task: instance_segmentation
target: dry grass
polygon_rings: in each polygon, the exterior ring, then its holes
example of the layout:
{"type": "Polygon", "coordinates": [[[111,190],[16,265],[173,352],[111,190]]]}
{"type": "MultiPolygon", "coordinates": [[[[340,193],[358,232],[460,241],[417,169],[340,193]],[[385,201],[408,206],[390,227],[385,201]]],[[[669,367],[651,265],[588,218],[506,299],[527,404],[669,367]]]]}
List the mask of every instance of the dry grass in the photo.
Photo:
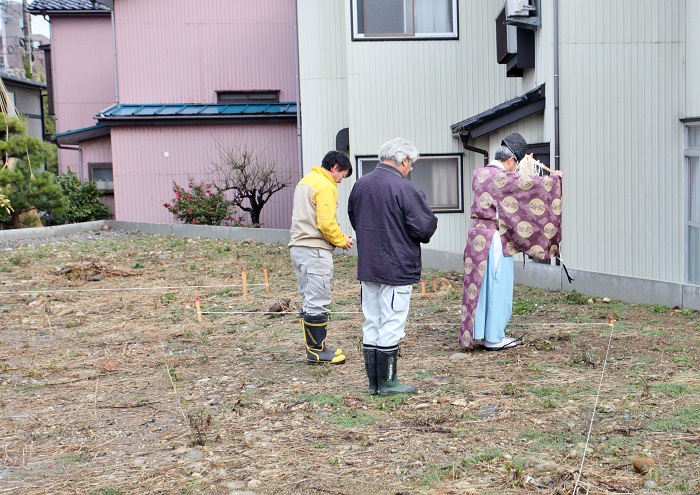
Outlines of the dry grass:
{"type": "Polygon", "coordinates": [[[367,396],[364,369],[359,346],[362,325],[353,257],[337,255],[331,339],[349,355],[345,367],[308,367],[303,360],[301,331],[294,314],[300,301],[286,248],[257,243],[133,235],[85,243],[45,244],[4,251],[0,258],[0,494],[225,494],[246,490],[262,494],[571,494],[578,475],[601,376],[601,391],[577,493],[700,493],[700,379],[698,372],[700,317],[696,312],[604,302],[585,303],[587,298],[519,286],[511,332],[525,335],[525,345],[503,352],[461,352],[455,345],[461,282],[456,274],[426,270],[425,278],[444,277],[453,283],[436,292],[415,290],[398,372],[403,382],[420,386],[416,396],[376,397],[367,396]],[[651,457],[656,465],[646,475],[637,474],[630,464],[635,457],[651,457]],[[239,273],[245,268],[251,293],[244,300],[239,273]],[[204,321],[197,323],[194,298],[200,297],[204,321]],[[263,266],[269,269],[271,292],[263,290],[263,266]],[[610,349],[608,317],[616,318],[610,349]]]}

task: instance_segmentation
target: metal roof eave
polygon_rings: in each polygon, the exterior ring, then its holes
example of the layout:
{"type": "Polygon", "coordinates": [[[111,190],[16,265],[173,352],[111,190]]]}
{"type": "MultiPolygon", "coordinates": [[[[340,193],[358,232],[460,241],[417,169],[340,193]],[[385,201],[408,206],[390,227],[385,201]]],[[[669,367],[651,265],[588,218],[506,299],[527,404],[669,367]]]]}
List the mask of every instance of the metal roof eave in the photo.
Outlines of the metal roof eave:
{"type": "Polygon", "coordinates": [[[291,119],[296,119],[296,104],[288,102],[254,104],[248,103],[224,104],[115,104],[100,112],[95,118],[101,123],[108,125],[138,125],[154,123],[184,125],[191,124],[236,122],[265,121],[275,121],[291,119]]]}
{"type": "Polygon", "coordinates": [[[469,139],[475,139],[527,117],[544,111],[546,105],[545,90],[545,85],[543,84],[530,92],[500,104],[490,109],[455,124],[451,126],[452,134],[465,142],[469,139]]]}
{"type": "Polygon", "coordinates": [[[162,116],[104,116],[98,117],[98,122],[103,123],[108,126],[137,125],[168,124],[173,125],[208,124],[213,123],[217,124],[226,123],[259,122],[268,122],[296,120],[296,114],[249,114],[247,115],[182,115],[176,116],[172,115],[162,116]]]}
{"type": "Polygon", "coordinates": [[[55,134],[55,142],[59,145],[75,145],[87,140],[111,135],[109,126],[97,124],[97,125],[80,129],[67,131],[62,133],[55,134]]]}

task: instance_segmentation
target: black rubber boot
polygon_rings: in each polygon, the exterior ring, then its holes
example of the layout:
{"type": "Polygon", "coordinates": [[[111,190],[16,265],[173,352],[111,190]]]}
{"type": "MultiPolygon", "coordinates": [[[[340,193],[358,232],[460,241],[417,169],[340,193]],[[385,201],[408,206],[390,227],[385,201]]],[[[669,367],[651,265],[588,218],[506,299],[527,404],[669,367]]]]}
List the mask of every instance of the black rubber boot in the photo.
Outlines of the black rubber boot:
{"type": "Polygon", "coordinates": [[[377,350],[375,346],[372,346],[363,344],[363,352],[366,371],[369,383],[368,392],[371,395],[376,395],[378,392],[377,371],[376,366],[376,354],[377,350]]]}
{"type": "Polygon", "coordinates": [[[417,391],[417,387],[404,385],[397,380],[397,368],[398,346],[387,349],[382,349],[378,348],[376,351],[376,370],[378,387],[377,388],[379,395],[383,395],[403,393],[409,394],[417,391]]]}
{"type": "Polygon", "coordinates": [[[318,315],[311,315],[305,314],[302,320],[302,327],[304,334],[306,346],[306,359],[309,364],[321,364],[325,363],[336,364],[343,364],[347,357],[338,349],[328,349],[324,346],[327,334],[327,326],[328,316],[324,314],[318,315]]]}
{"type": "MultiPolygon", "coordinates": [[[[325,314],[317,315],[310,315],[303,311],[300,312],[300,317],[302,320],[302,329],[305,318],[309,317],[308,321],[321,323],[330,321],[330,316],[325,314]]],[[[334,349],[334,354],[339,355],[344,354],[341,348],[336,348],[338,349],[334,349]]]]}

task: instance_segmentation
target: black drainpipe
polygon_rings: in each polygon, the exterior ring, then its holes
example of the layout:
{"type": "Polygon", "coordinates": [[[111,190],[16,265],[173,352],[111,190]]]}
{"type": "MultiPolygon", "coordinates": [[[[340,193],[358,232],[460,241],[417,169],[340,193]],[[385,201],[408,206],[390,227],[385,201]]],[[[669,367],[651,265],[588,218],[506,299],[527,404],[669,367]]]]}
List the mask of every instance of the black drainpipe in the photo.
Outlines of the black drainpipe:
{"type": "Polygon", "coordinates": [[[463,144],[464,149],[484,155],[484,165],[488,165],[489,161],[489,154],[487,150],[482,149],[468,145],[467,142],[467,136],[462,135],[461,140],[463,144]]]}
{"type": "Polygon", "coordinates": [[[554,170],[560,170],[560,140],[559,135],[560,131],[559,122],[559,53],[558,30],[558,0],[554,0],[553,5],[553,15],[554,19],[553,26],[553,60],[554,82],[554,162],[554,170]]]}

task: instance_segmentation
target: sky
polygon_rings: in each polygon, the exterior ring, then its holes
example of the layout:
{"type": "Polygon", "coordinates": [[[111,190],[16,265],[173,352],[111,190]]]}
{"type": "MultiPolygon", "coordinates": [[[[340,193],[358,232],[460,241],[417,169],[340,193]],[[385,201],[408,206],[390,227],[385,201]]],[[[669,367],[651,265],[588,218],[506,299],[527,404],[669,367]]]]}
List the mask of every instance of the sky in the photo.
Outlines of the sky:
{"type": "Polygon", "coordinates": [[[32,33],[44,35],[46,38],[50,38],[50,23],[41,16],[31,16],[32,33]]]}

